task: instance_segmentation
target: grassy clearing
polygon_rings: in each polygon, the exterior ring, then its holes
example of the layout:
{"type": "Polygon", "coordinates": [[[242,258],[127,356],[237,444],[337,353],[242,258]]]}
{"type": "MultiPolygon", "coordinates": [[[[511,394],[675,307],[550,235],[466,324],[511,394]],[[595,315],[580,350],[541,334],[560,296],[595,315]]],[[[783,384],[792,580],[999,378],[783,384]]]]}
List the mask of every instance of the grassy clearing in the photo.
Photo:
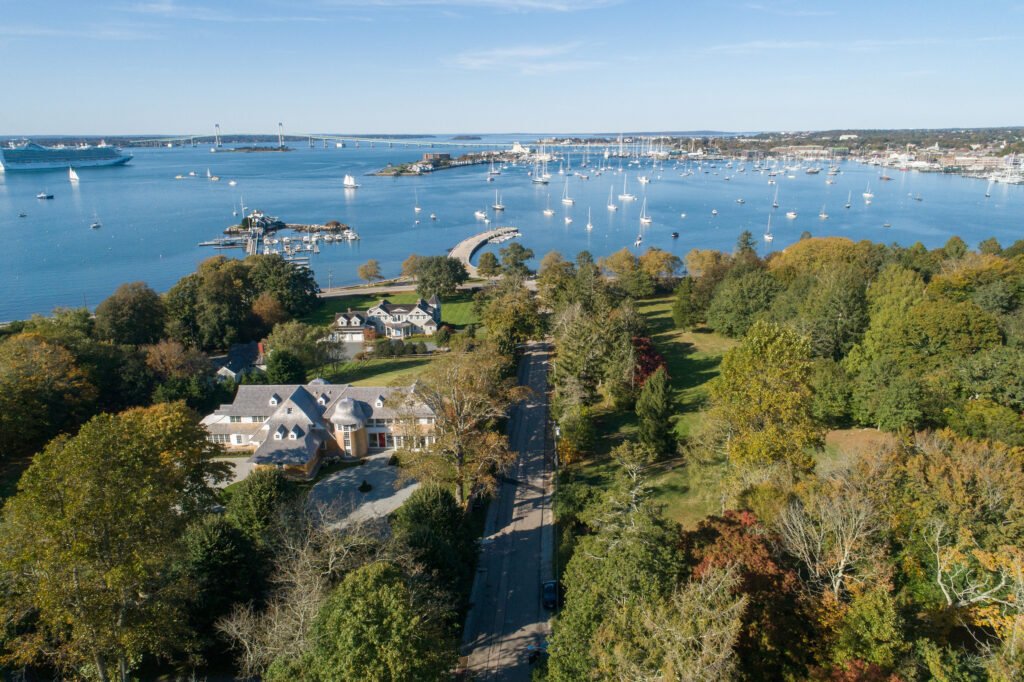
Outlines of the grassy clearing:
{"type": "MultiPolygon", "coordinates": [[[[348,296],[325,299],[321,299],[316,309],[301,320],[306,323],[318,325],[327,325],[333,322],[337,313],[349,311],[365,311],[385,298],[393,303],[400,304],[414,303],[420,297],[414,292],[397,292],[388,294],[355,294],[348,296]]],[[[442,300],[442,322],[460,329],[471,323],[479,324],[479,319],[472,309],[472,295],[468,292],[458,292],[455,296],[442,300]]]]}
{"type": "Polygon", "coordinates": [[[310,378],[321,377],[332,383],[345,383],[357,386],[375,386],[410,385],[433,360],[429,357],[400,357],[349,361],[336,365],[327,365],[310,373],[310,378]]]}
{"type": "MultiPolygon", "coordinates": [[[[684,331],[674,329],[671,317],[672,296],[664,296],[638,301],[637,307],[647,320],[650,335],[659,351],[665,358],[676,408],[673,426],[679,438],[686,438],[700,423],[707,394],[707,383],[717,375],[722,356],[737,342],[706,330],[684,331]]],[[[685,463],[676,459],[659,464],[651,479],[655,502],[664,505],[667,516],[687,527],[694,527],[702,518],[721,510],[722,484],[728,468],[724,463],[685,463]]],[[[636,433],[636,418],[632,412],[617,411],[608,403],[595,408],[595,422],[599,435],[599,445],[594,459],[575,466],[574,473],[583,484],[604,489],[611,483],[614,467],[606,456],[611,449],[636,433]]]]}

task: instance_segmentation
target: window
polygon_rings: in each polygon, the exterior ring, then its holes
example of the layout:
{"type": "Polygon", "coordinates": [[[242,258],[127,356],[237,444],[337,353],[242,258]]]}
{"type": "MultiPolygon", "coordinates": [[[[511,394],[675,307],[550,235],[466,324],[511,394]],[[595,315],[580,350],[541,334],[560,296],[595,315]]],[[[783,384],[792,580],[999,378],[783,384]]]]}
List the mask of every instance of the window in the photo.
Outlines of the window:
{"type": "Polygon", "coordinates": [[[231,423],[237,423],[241,422],[241,416],[230,415],[229,419],[231,423]]]}
{"type": "Polygon", "coordinates": [[[265,416],[251,416],[250,419],[252,423],[261,423],[267,420],[269,418],[265,416]]]}
{"type": "Polygon", "coordinates": [[[292,414],[293,412],[293,408],[289,407],[287,407],[286,410],[287,414],[292,414]]]}
{"type": "Polygon", "coordinates": [[[230,444],[230,436],[226,434],[213,434],[208,436],[208,440],[215,443],[222,444],[230,444]]]}
{"type": "Polygon", "coordinates": [[[233,435],[233,440],[234,444],[240,445],[243,444],[243,436],[238,434],[233,435]]]}

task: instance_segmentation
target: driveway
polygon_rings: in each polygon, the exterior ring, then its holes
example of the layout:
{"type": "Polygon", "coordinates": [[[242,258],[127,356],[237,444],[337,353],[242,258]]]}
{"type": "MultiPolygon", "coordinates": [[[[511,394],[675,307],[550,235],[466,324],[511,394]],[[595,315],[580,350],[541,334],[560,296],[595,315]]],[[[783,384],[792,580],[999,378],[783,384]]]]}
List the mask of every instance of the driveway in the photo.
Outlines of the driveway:
{"type": "Polygon", "coordinates": [[[217,487],[222,488],[245,479],[249,476],[253,469],[253,465],[249,460],[251,453],[245,453],[244,455],[236,457],[218,457],[213,460],[217,462],[227,462],[231,468],[231,477],[226,481],[217,485],[217,487]]]}
{"type": "Polygon", "coordinates": [[[398,466],[389,466],[388,461],[393,454],[393,449],[367,456],[361,464],[343,469],[327,476],[311,489],[308,500],[311,507],[320,509],[329,517],[337,520],[336,525],[341,526],[383,518],[399,508],[420,484],[409,479],[396,489],[399,470],[398,466]],[[368,492],[360,492],[359,488],[364,481],[372,487],[368,492]]]}

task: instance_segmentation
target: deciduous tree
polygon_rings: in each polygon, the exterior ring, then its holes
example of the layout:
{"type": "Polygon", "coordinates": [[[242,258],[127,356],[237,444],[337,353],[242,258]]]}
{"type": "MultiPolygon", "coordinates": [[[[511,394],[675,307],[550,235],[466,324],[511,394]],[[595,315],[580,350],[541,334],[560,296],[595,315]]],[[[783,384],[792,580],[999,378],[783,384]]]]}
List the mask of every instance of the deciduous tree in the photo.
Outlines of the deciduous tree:
{"type": "Polygon", "coordinates": [[[442,298],[448,298],[454,295],[460,285],[468,279],[468,275],[463,264],[459,261],[445,256],[431,256],[422,258],[417,269],[418,276],[417,293],[424,298],[429,298],[435,295],[442,298]]]}
{"type": "Polygon", "coordinates": [[[138,345],[155,343],[162,337],[165,323],[163,302],[158,294],[143,282],[134,282],[119,286],[114,293],[99,304],[95,314],[96,333],[102,338],[123,344],[138,345]]]}
{"type": "Polygon", "coordinates": [[[382,279],[382,276],[379,263],[376,259],[371,259],[357,268],[357,276],[368,283],[382,279]]]}

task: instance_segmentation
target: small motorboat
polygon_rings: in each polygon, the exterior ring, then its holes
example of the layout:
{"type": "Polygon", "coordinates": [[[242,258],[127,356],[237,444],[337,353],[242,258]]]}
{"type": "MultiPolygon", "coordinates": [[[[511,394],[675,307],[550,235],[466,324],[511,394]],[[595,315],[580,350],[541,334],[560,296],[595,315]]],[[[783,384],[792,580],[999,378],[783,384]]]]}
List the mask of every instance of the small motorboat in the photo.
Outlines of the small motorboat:
{"type": "Polygon", "coordinates": [[[676,239],[679,237],[679,233],[677,232],[672,232],[671,234],[671,238],[676,239]]]}
{"type": "Polygon", "coordinates": [[[27,217],[27,214],[23,212],[20,212],[18,215],[19,218],[22,218],[27,217]]]}
{"type": "Polygon", "coordinates": [[[36,198],[40,200],[50,200],[54,199],[54,195],[44,191],[37,194],[36,198]]]}

